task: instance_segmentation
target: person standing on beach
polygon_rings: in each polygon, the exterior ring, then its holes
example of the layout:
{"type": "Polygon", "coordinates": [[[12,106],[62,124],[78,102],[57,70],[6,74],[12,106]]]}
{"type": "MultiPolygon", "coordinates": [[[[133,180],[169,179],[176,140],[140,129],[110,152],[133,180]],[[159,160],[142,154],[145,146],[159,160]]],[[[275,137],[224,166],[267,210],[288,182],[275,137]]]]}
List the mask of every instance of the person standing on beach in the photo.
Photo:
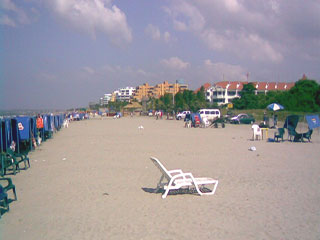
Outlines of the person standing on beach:
{"type": "Polygon", "coordinates": [[[276,129],[278,117],[277,114],[274,114],[274,126],[276,129]]]}
{"type": "MultiPolygon", "coordinates": [[[[41,139],[41,132],[44,126],[43,119],[39,113],[36,120],[36,124],[38,139],[40,139],[41,139]]],[[[38,143],[39,145],[41,140],[40,141],[38,140],[38,143]]]]}

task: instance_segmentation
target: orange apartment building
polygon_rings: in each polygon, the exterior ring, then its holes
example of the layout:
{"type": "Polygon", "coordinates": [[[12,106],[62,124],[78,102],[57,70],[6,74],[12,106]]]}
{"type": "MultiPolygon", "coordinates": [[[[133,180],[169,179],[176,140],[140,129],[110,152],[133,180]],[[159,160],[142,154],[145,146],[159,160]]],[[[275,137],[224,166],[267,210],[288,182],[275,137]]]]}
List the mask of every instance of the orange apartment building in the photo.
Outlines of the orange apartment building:
{"type": "Polygon", "coordinates": [[[155,85],[156,86],[151,86],[147,83],[144,84],[137,87],[134,95],[134,99],[140,101],[141,101],[143,97],[151,97],[158,98],[162,96],[166,93],[175,94],[181,91],[187,90],[188,89],[188,85],[182,83],[177,81],[177,82],[173,84],[169,84],[166,80],[163,83],[155,85]]]}

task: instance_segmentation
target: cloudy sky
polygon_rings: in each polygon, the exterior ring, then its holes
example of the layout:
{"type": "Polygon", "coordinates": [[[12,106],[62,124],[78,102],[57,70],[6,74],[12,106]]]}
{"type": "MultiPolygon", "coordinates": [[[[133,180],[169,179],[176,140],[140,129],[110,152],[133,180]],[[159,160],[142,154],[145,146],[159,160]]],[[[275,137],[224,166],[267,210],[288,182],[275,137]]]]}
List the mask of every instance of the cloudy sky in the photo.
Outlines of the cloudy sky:
{"type": "Polygon", "coordinates": [[[137,86],[147,82],[152,85],[165,81],[172,83],[183,78],[192,90],[207,82],[213,83],[224,80],[237,81],[245,81],[248,73],[249,81],[273,81],[290,82],[297,81],[305,73],[310,79],[320,80],[320,0],[197,0],[136,0],[0,0],[0,109],[47,108],[65,108],[87,106],[89,101],[97,101],[105,93],[110,93],[120,87],[137,86]]]}

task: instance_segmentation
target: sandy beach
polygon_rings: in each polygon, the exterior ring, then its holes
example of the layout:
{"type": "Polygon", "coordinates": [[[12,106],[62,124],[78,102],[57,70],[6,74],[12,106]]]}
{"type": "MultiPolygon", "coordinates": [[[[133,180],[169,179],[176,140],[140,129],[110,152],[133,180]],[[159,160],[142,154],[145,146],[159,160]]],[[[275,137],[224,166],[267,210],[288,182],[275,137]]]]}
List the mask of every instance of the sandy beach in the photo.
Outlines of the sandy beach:
{"type": "MultiPolygon", "coordinates": [[[[31,168],[12,177],[17,190],[18,200],[10,204],[10,212],[3,215],[0,221],[0,239],[6,240],[69,239],[86,239],[90,240],[103,239],[241,239],[316,240],[320,238],[320,135],[317,129],[313,134],[311,143],[294,143],[286,141],[281,143],[269,143],[264,140],[252,141],[251,125],[228,125],[224,128],[199,128],[185,129],[183,121],[169,120],[158,120],[147,117],[127,117],[119,119],[94,119],[70,123],[69,127],[56,133],[53,138],[45,142],[36,150],[30,153],[31,168]],[[192,172],[195,177],[211,177],[220,181],[214,196],[199,196],[195,194],[171,194],[163,200],[160,193],[152,193],[161,175],[159,170],[150,161],[150,156],[155,156],[169,169],[181,169],[186,172],[192,172]],[[258,150],[252,151],[247,150],[253,145],[258,150]],[[137,129],[141,124],[144,130],[137,129]]],[[[269,137],[273,137],[275,130],[269,130],[269,137]]]]}

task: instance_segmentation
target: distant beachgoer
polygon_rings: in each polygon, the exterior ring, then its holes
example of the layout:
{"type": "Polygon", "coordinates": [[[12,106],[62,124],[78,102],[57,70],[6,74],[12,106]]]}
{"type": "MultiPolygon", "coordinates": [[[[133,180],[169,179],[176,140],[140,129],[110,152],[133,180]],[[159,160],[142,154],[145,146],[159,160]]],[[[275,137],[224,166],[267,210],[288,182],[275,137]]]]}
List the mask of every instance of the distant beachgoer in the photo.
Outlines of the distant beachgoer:
{"type": "Polygon", "coordinates": [[[42,137],[41,134],[41,130],[43,129],[44,125],[43,119],[39,113],[36,120],[37,135],[39,139],[40,138],[42,137]]]}
{"type": "Polygon", "coordinates": [[[274,116],[274,125],[276,128],[277,124],[278,117],[276,113],[274,116]]]}

